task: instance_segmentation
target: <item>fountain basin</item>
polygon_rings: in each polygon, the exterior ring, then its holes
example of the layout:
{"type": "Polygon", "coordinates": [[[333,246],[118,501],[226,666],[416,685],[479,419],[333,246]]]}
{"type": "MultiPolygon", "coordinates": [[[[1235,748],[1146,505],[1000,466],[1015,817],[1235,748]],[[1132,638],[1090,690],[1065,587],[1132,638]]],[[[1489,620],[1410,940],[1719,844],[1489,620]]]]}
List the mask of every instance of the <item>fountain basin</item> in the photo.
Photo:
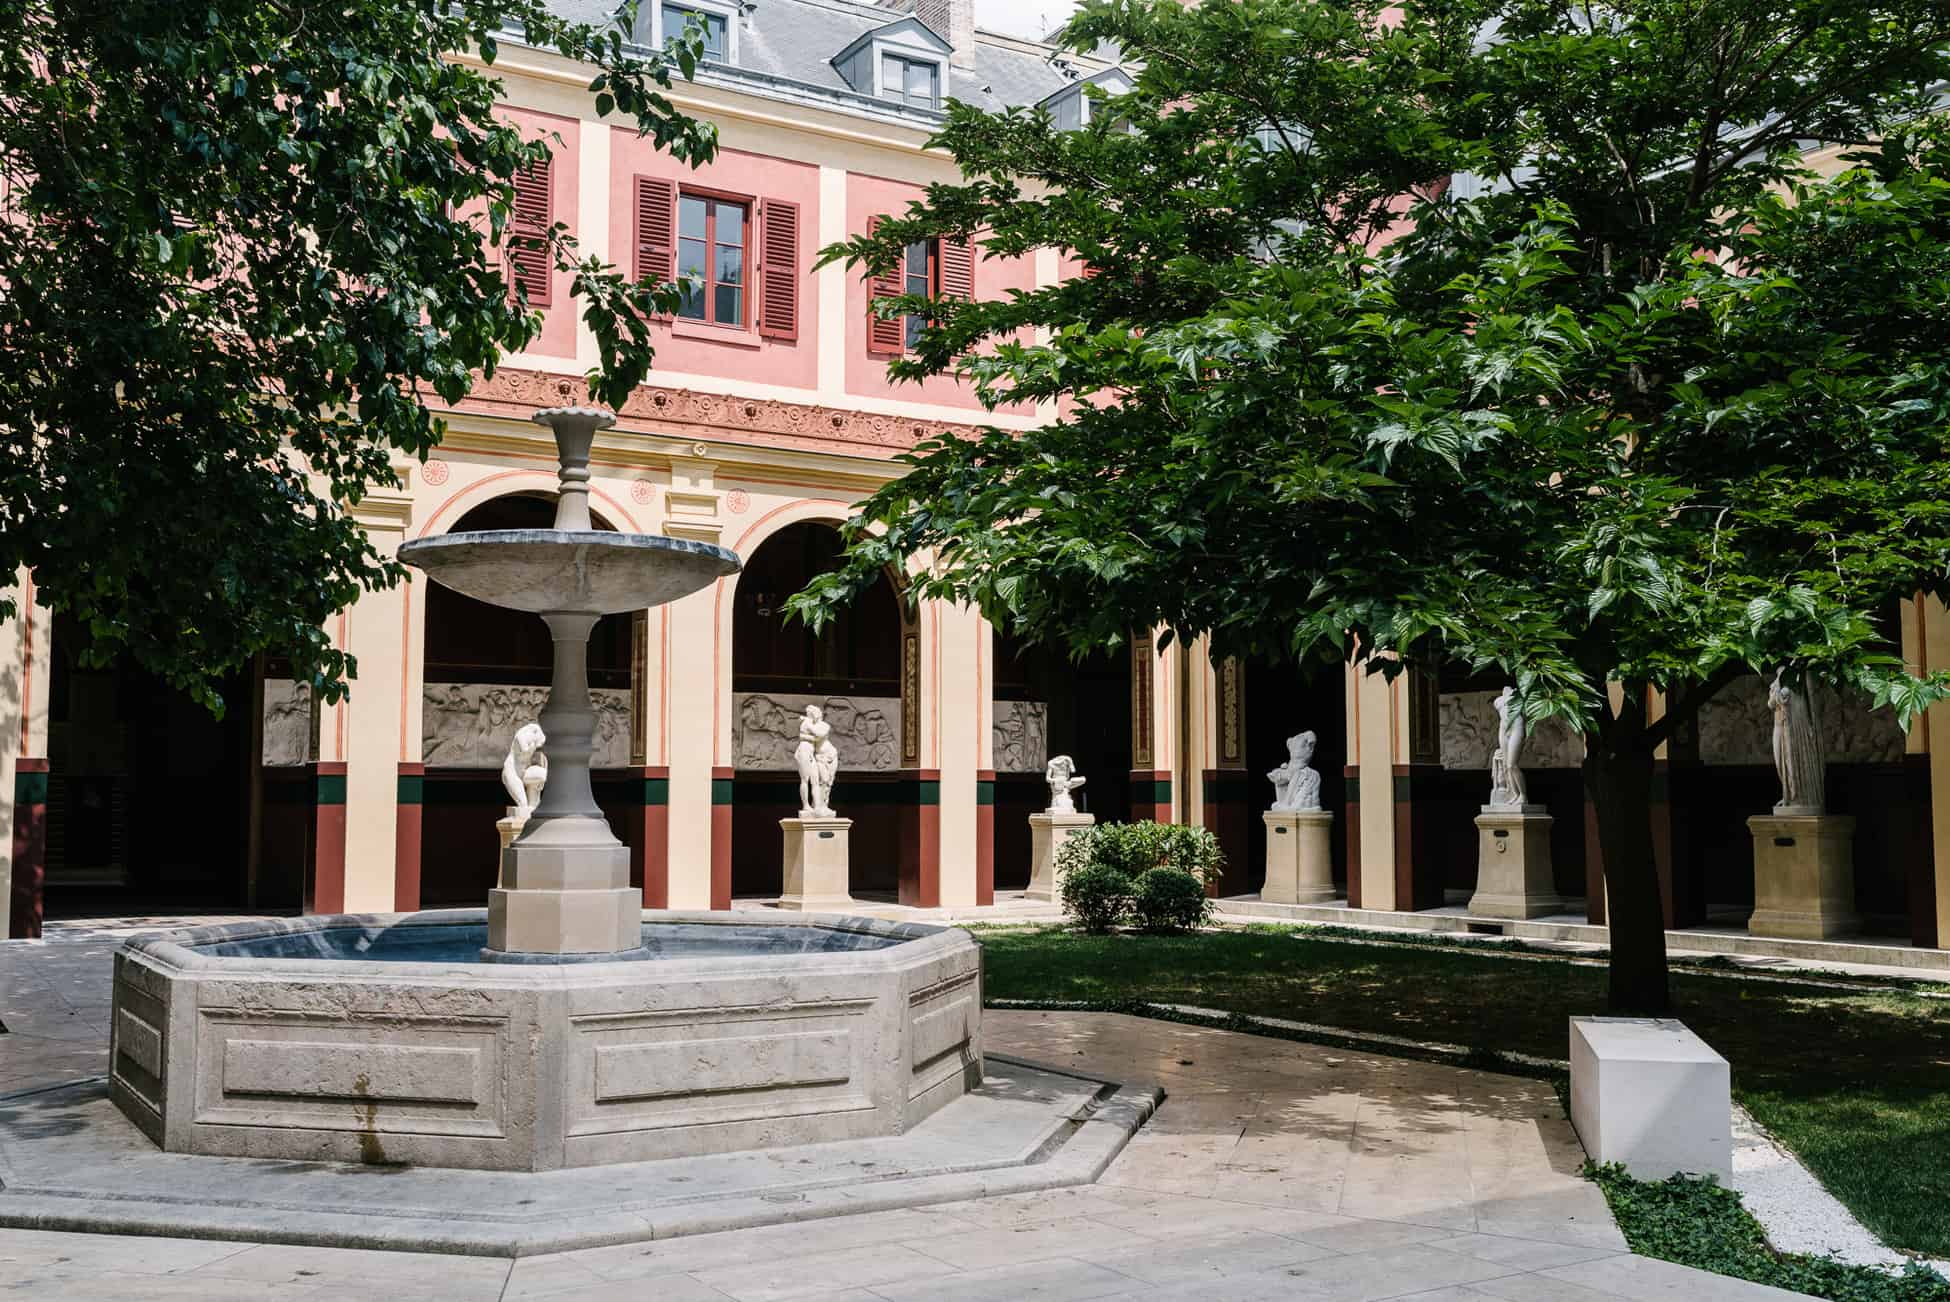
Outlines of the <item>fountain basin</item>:
{"type": "Polygon", "coordinates": [[[449,588],[493,605],[533,613],[580,612],[605,615],[669,603],[740,570],[737,554],[715,545],[671,537],[594,530],[530,529],[450,533],[412,540],[401,545],[398,559],[419,568],[449,588]]]}
{"type": "Polygon", "coordinates": [[[487,933],[483,909],[396,915],[341,915],[255,921],[133,938],[115,956],[109,1092],[116,1106],[167,1152],[530,1171],[599,1165],[898,1134],[982,1081],[980,956],[973,939],[958,929],[816,914],[757,923],[721,913],[645,912],[641,931],[650,958],[627,962],[503,965],[473,961],[487,933]]]}

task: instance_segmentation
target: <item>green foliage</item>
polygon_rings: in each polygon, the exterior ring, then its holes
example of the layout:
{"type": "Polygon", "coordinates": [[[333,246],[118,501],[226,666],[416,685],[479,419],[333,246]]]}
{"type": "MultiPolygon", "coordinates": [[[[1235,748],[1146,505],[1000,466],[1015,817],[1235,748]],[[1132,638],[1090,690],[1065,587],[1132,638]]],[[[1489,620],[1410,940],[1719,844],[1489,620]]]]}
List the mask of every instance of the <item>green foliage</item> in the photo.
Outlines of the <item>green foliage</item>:
{"type": "Polygon", "coordinates": [[[1172,867],[1151,868],[1136,879],[1131,898],[1131,914],[1141,928],[1149,932],[1169,934],[1195,930],[1209,919],[1214,907],[1201,879],[1191,873],[1172,867]]]}
{"type": "Polygon", "coordinates": [[[1064,910],[1078,926],[1091,933],[1107,932],[1123,920],[1131,905],[1133,882],[1125,872],[1108,864],[1096,862],[1078,862],[1074,867],[1065,867],[1058,857],[1059,894],[1064,910]]]}
{"type": "Polygon", "coordinates": [[[1069,836],[1057,850],[1056,865],[1060,896],[1066,912],[1087,931],[1102,932],[1134,913],[1140,925],[1154,930],[1181,930],[1197,926],[1211,913],[1205,887],[1223,871],[1224,858],[1215,836],[1204,828],[1147,821],[1098,825],[1069,836]]]}
{"type": "Polygon", "coordinates": [[[1572,0],[1414,0],[1399,7],[1376,0],[1253,0],[1185,7],[1166,0],[1087,0],[1063,35],[1079,51],[1115,41],[1139,84],[1089,128],[1061,133],[1042,112],[952,109],[938,138],[964,172],[901,219],[826,252],[857,266],[888,265],[908,241],[944,231],[976,236],[991,254],[1069,250],[1097,272],[991,302],[939,304],[902,377],[957,371],[990,402],[1050,401],[1057,417],[1040,428],[925,444],[862,509],[844,566],[794,598],[793,610],[819,622],[892,565],[914,573],[913,595],[976,603],[998,626],[1081,649],[1119,645],[1136,626],[1314,670],[1350,663],[1387,675],[1457,662],[1516,684],[1526,717],[1560,716],[1581,729],[1610,884],[1615,958],[1644,1011],[1664,1004],[1663,953],[1646,802],[1655,750],[1736,676],[1781,667],[1855,691],[1908,725],[1950,682],[1903,665],[1885,616],[1900,599],[1950,590],[1950,143],[1921,117],[1950,67],[1950,10],[1934,0],[1812,0],[1621,0],[1598,11],[1572,0]],[[1817,180],[1799,162],[1808,143],[1861,151],[1841,176],[1817,180]]]}
{"type": "Polygon", "coordinates": [[[540,316],[510,289],[505,253],[519,240],[570,284],[601,353],[589,392],[614,405],[645,375],[651,359],[646,315],[675,306],[676,287],[638,284],[579,250],[564,228],[517,234],[512,224],[515,175],[550,152],[499,116],[492,66],[504,34],[593,67],[596,101],[682,161],[709,158],[716,136],[671,106],[666,58],[630,46],[634,1],[605,26],[564,21],[542,0],[354,0],[334,6],[156,0],[81,6],[26,0],[0,12],[0,432],[0,571],[31,566],[41,599],[77,617],[94,661],[126,649],[142,666],[220,709],[213,685],[226,670],[259,651],[285,656],[331,700],[357,668],[327,634],[331,617],[364,590],[397,583],[403,571],[353,522],[351,508],[400,482],[395,468],[426,456],[444,429],[427,404],[458,402],[476,378],[536,338],[540,316]]]}
{"type": "Polygon", "coordinates": [[[1636,1253],[1835,1302],[1950,1302],[1950,1280],[1917,1264],[1898,1275],[1803,1254],[1778,1254],[1767,1244],[1762,1227],[1742,1205],[1738,1195],[1713,1180],[1675,1176],[1657,1183],[1634,1180],[1621,1165],[1586,1163],[1585,1174],[1599,1184],[1631,1249],[1636,1253]]]}
{"type": "Polygon", "coordinates": [[[1153,868],[1168,867],[1190,874],[1203,884],[1217,879],[1224,867],[1224,858],[1216,837],[1207,829],[1189,825],[1143,821],[1132,823],[1099,824],[1069,837],[1058,850],[1058,865],[1092,863],[1113,867],[1134,880],[1153,868]]]}

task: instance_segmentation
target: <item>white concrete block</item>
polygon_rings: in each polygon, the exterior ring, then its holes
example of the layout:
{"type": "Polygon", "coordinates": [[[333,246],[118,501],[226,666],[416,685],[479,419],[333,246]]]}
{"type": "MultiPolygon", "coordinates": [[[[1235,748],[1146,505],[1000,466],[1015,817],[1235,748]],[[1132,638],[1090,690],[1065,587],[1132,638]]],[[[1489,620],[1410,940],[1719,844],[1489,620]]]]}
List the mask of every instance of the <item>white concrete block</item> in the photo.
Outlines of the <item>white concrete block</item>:
{"type": "Polygon", "coordinates": [[[1680,1172],[1731,1179],[1731,1117],[1729,1063],[1678,1020],[1592,1017],[1570,1019],[1571,1112],[1573,1124],[1589,1156],[1597,1162],[1621,1162],[1635,1178],[1654,1181],[1680,1172]]]}

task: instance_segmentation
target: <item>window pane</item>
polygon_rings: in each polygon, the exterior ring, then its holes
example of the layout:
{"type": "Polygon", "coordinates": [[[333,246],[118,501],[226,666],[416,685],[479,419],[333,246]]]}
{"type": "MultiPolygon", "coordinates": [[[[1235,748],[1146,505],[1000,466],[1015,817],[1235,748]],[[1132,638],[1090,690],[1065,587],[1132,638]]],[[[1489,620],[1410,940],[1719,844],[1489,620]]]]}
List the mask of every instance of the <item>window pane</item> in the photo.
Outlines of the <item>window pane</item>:
{"type": "Polygon", "coordinates": [[[679,209],[679,235],[702,240],[706,234],[706,200],[687,195],[680,198],[679,209]]]}
{"type": "Polygon", "coordinates": [[[908,277],[920,276],[925,278],[927,274],[928,252],[928,241],[917,241],[908,245],[905,254],[905,272],[908,277]]]}
{"type": "Polygon", "coordinates": [[[678,313],[682,317],[701,320],[705,317],[705,291],[698,287],[688,287],[684,290],[678,313]]]}
{"type": "MultiPolygon", "coordinates": [[[[689,275],[703,276],[706,270],[706,243],[699,239],[681,238],[678,245],[677,269],[680,279],[689,275]]],[[[705,297],[703,288],[687,289],[678,315],[700,319],[704,316],[705,297]]]]}
{"type": "Polygon", "coordinates": [[[917,315],[910,315],[904,318],[905,328],[905,346],[910,350],[916,347],[925,323],[923,318],[917,315]]]}
{"type": "Polygon", "coordinates": [[[743,246],[719,244],[717,248],[717,258],[715,280],[724,284],[735,285],[742,284],[742,264],[743,246]]]}
{"type": "Polygon", "coordinates": [[[716,238],[720,243],[743,245],[744,240],[745,210],[743,205],[721,202],[714,204],[717,225],[716,238]]]}
{"type": "Polygon", "coordinates": [[[721,60],[725,57],[726,20],[722,15],[708,14],[703,17],[705,34],[704,49],[706,57],[721,60]]]}
{"type": "Polygon", "coordinates": [[[897,96],[902,94],[904,83],[904,61],[894,56],[883,56],[883,92],[897,96]]]}
{"type": "Polygon", "coordinates": [[[928,277],[924,271],[918,274],[912,273],[906,275],[904,289],[907,294],[925,296],[929,294],[931,289],[928,277]]]}
{"type": "Polygon", "coordinates": [[[714,290],[716,297],[715,305],[716,309],[715,319],[719,324],[734,325],[742,325],[743,289],[736,285],[719,285],[714,290]]]}
{"type": "Polygon", "coordinates": [[[932,64],[914,62],[907,65],[906,90],[909,99],[932,106],[936,97],[935,87],[936,69],[932,64]]]}

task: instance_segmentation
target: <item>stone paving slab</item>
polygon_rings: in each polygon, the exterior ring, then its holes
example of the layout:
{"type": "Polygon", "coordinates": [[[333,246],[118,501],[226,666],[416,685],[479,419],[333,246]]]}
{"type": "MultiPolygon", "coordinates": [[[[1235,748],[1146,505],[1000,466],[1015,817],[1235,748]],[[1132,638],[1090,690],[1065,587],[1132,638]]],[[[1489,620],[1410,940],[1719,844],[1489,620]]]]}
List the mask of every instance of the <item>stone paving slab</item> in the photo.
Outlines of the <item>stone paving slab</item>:
{"type": "Polygon", "coordinates": [[[900,1136],[537,1173],[478,1171],[194,1156],[161,1152],[111,1104],[99,1079],[0,1096],[0,1226],[101,1232],[167,1234],[293,1244],[516,1256],[826,1217],[1094,1181],[1157,1104],[1158,1091],[1049,1071],[997,1056],[984,1085],[900,1136]]]}

